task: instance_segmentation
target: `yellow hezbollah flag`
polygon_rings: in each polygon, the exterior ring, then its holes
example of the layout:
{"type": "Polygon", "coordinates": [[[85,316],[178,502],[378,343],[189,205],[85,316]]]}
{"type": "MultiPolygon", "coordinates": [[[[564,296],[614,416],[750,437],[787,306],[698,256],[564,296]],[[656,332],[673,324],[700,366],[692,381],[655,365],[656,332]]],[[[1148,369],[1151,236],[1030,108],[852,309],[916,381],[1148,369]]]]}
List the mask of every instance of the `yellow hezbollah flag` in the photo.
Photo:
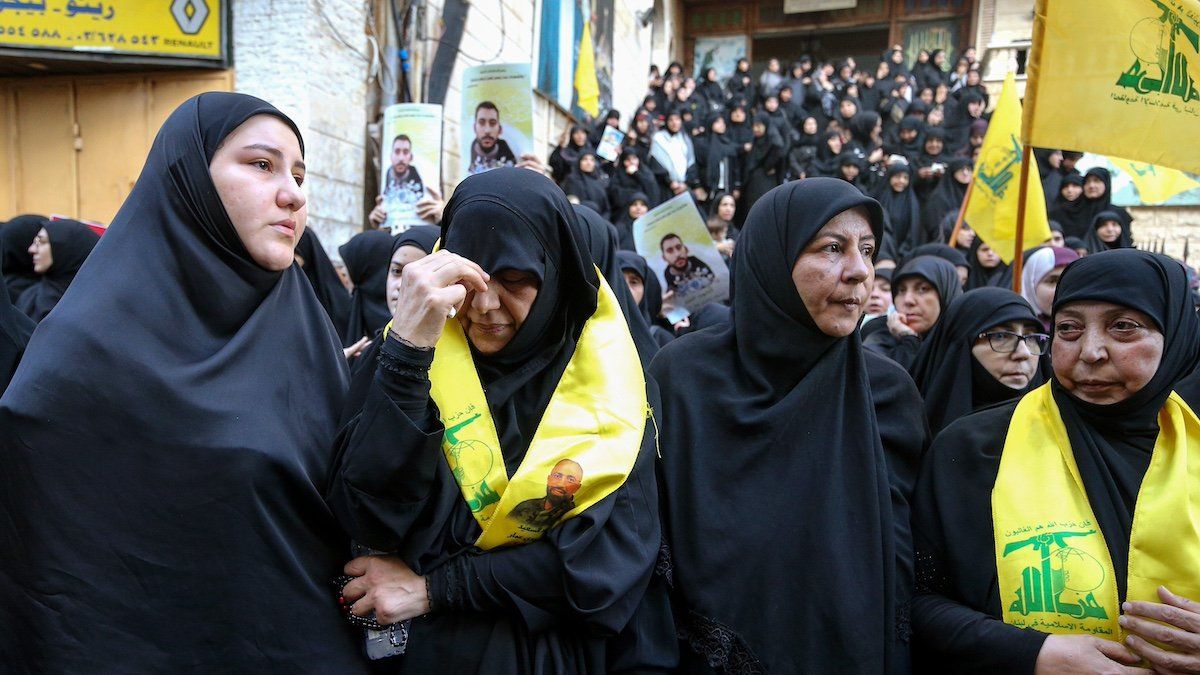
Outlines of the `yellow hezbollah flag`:
{"type": "Polygon", "coordinates": [[[580,42],[574,80],[574,84],[577,95],[577,106],[594,118],[599,114],[599,87],[595,70],[595,56],[590,27],[590,22],[585,16],[580,42]]]}
{"type": "Polygon", "coordinates": [[[1110,162],[1128,176],[1138,191],[1139,200],[1143,204],[1160,204],[1177,195],[1200,186],[1200,183],[1181,171],[1174,169],[1112,157],[1108,157],[1110,162]]]}
{"type": "Polygon", "coordinates": [[[1033,44],[1025,102],[1027,114],[1022,133],[1025,144],[1090,151],[1200,173],[1200,155],[1191,143],[1200,117],[1200,94],[1196,82],[1200,77],[1200,0],[1036,0],[1033,44]]]}
{"type": "Polygon", "coordinates": [[[1026,186],[1025,223],[1023,240],[1019,246],[1015,239],[1023,149],[1018,136],[1022,117],[1021,105],[1016,95],[1014,77],[1011,71],[1006,78],[996,107],[990,121],[975,169],[970,198],[964,218],[980,238],[995,250],[1005,263],[1011,263],[1017,252],[1025,248],[1024,242],[1036,245],[1050,238],[1045,202],[1037,168],[1031,166],[1026,186]]]}

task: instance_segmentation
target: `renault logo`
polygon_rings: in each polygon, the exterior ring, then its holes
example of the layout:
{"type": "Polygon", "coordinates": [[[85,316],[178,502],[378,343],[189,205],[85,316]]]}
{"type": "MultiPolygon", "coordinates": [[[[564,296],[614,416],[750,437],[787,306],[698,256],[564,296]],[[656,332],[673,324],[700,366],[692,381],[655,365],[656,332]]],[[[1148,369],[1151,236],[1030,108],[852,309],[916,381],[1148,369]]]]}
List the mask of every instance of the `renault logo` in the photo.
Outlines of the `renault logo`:
{"type": "Polygon", "coordinates": [[[202,28],[209,14],[209,10],[206,0],[173,0],[171,7],[172,14],[179,27],[185,34],[194,35],[202,28]]]}

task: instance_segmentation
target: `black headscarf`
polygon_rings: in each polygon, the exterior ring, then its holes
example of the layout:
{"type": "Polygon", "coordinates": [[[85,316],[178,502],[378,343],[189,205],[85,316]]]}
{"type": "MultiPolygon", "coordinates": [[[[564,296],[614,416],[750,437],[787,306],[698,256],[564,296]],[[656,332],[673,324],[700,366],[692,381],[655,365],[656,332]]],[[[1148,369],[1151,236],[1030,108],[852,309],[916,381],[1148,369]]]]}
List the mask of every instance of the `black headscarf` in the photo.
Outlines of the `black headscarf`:
{"type": "Polygon", "coordinates": [[[790,278],[793,265],[812,237],[834,216],[853,207],[865,207],[876,237],[883,236],[883,216],[878,204],[842,180],[813,178],[777,186],[751,208],[737,248],[732,324],[690,334],[663,348],[650,366],[653,377],[663,385],[662,472],[664,507],[677,601],[676,622],[711,665],[741,672],[843,671],[886,672],[898,667],[895,626],[895,555],[888,475],[871,395],[866,360],[857,332],[839,339],[819,331],[790,278]],[[747,553],[771,541],[771,555],[750,561],[747,553]],[[785,602],[779,589],[794,597],[820,597],[820,602],[785,602]],[[786,527],[764,513],[790,516],[786,527]]]}
{"type": "Polygon", "coordinates": [[[5,251],[0,266],[3,270],[3,278],[10,298],[14,303],[24,290],[36,283],[39,277],[33,270],[32,256],[27,251],[46,221],[45,217],[37,215],[28,214],[15,217],[0,226],[0,245],[5,251]]]}
{"type": "Polygon", "coordinates": [[[931,431],[936,433],[955,420],[977,409],[1016,397],[1041,385],[1047,375],[1040,366],[1028,385],[1023,390],[1015,390],[996,380],[973,356],[972,349],[979,334],[991,327],[1013,321],[1024,321],[1040,328],[1040,322],[1026,301],[1011,290],[999,288],[982,288],[965,293],[953,301],[923,342],[911,372],[924,400],[931,431]]]}
{"type": "Polygon", "coordinates": [[[563,184],[563,190],[569,195],[577,197],[581,203],[600,213],[602,217],[607,218],[609,214],[608,195],[608,177],[599,166],[599,161],[593,149],[589,147],[580,151],[578,159],[563,184]],[[581,162],[586,157],[592,157],[594,161],[593,170],[586,172],[582,169],[581,162]]]}
{"type": "Polygon", "coordinates": [[[958,157],[946,161],[946,170],[936,186],[926,199],[922,209],[922,227],[927,241],[943,241],[941,223],[948,214],[957,214],[964,200],[968,185],[959,182],[953,175],[962,168],[971,166],[971,160],[958,157]]]}
{"type": "Polygon", "coordinates": [[[662,289],[657,277],[650,269],[645,259],[632,251],[622,250],[618,252],[618,259],[622,272],[631,271],[643,280],[643,297],[638,303],[638,308],[644,319],[650,327],[650,333],[656,344],[660,347],[672,341],[675,337],[674,333],[660,325],[658,319],[662,306],[662,289]]]}
{"type": "Polygon", "coordinates": [[[1087,300],[1108,302],[1136,309],[1148,315],[1163,335],[1163,353],[1155,376],[1141,389],[1123,401],[1106,406],[1084,402],[1065,392],[1055,376],[1053,390],[1090,502],[1111,554],[1121,600],[1125,598],[1129,543],[1136,498],[1149,463],[1158,432],[1157,415],[1177,382],[1195,368],[1200,357],[1200,329],[1183,267],[1177,261],[1162,255],[1127,248],[1090,255],[1069,265],[1060,278],[1053,305],[1054,314],[1071,302],[1087,300]]]}
{"type": "Polygon", "coordinates": [[[911,168],[905,164],[897,163],[889,166],[884,179],[875,191],[873,196],[881,205],[890,228],[897,254],[901,260],[907,259],[922,242],[922,235],[920,225],[920,205],[913,187],[911,168]],[[889,181],[892,177],[902,173],[909,175],[910,181],[903,191],[895,193],[889,181]]]}
{"type": "Polygon", "coordinates": [[[978,235],[972,242],[969,253],[967,254],[968,264],[970,269],[966,289],[971,290],[990,286],[1001,287],[1005,286],[1005,282],[1011,285],[1011,275],[1008,264],[999,259],[996,266],[990,269],[983,267],[978,258],[978,251],[986,243],[978,235]]]}
{"type": "MultiPolygon", "coordinates": [[[[15,308],[10,301],[6,292],[0,292],[0,395],[3,394],[19,362],[36,323],[15,308]]],[[[4,261],[4,241],[0,237],[0,261],[4,261]]]]}
{"type": "Polygon", "coordinates": [[[729,192],[737,184],[736,161],[740,147],[728,131],[719,134],[712,130],[711,123],[703,146],[696,149],[701,166],[703,185],[710,190],[724,189],[729,192]]]}
{"type": "Polygon", "coordinates": [[[618,235],[618,245],[621,250],[630,251],[636,251],[636,243],[633,233],[633,225],[634,219],[629,213],[629,208],[635,201],[641,201],[650,208],[654,207],[646,194],[642,192],[632,192],[622,205],[621,211],[614,222],[618,235]]]}
{"type": "Polygon", "coordinates": [[[1081,193],[1074,201],[1067,201],[1061,194],[1061,188],[1066,185],[1083,186],[1083,177],[1075,173],[1063,175],[1058,193],[1054,195],[1053,205],[1048,213],[1048,218],[1060,223],[1063,228],[1064,236],[1069,236],[1081,238],[1085,237],[1091,226],[1090,207],[1081,193]]]}
{"type": "Polygon", "coordinates": [[[228,669],[362,671],[361,636],[348,629],[330,600],[329,581],[344,564],[349,546],[323,500],[332,461],[332,446],[347,375],[336,334],[297,265],[276,273],[255,264],[229,218],[209,172],[211,158],[228,134],[254,115],[272,115],[296,131],[295,124],[268,103],[240,93],[204,93],[186,101],[164,121],[134,188],[74,283],[34,336],[0,407],[0,511],[0,594],[1,654],[30,657],[41,671],[76,672],[111,663],[138,672],[228,669]]]}
{"type": "Polygon", "coordinates": [[[939,296],[940,313],[939,317],[943,317],[949,305],[963,293],[955,265],[944,257],[935,255],[921,254],[908,261],[894,274],[892,284],[893,297],[897,294],[901,280],[910,277],[921,277],[933,285],[939,296]]]}
{"type": "Polygon", "coordinates": [[[388,232],[383,230],[370,230],[357,234],[338,249],[354,287],[350,300],[350,307],[342,345],[350,346],[365,336],[372,336],[390,320],[391,316],[387,309],[386,286],[388,268],[395,238],[388,232]]]}
{"type": "Polygon", "coordinates": [[[52,261],[51,267],[32,285],[25,290],[15,304],[21,311],[34,320],[39,322],[56,306],[99,240],[99,236],[88,226],[74,220],[47,220],[43,225],[47,232],[50,241],[52,261]]]}
{"type": "Polygon", "coordinates": [[[617,255],[619,251],[617,229],[588,206],[573,205],[579,225],[584,229],[583,238],[587,245],[589,255],[607,282],[617,299],[644,367],[648,365],[658,348],[650,333],[650,326],[643,317],[629,290],[617,255]]]}
{"type": "Polygon", "coordinates": [[[316,233],[311,228],[306,228],[294,251],[305,260],[302,270],[312,286],[318,300],[328,315],[340,336],[345,339],[344,331],[347,327],[350,308],[350,297],[316,233]]]}
{"type": "Polygon", "coordinates": [[[1128,226],[1117,212],[1113,210],[1104,210],[1094,216],[1091,227],[1083,240],[1090,254],[1098,253],[1103,251],[1124,248],[1132,248],[1133,246],[1128,226]],[[1097,230],[1102,224],[1109,221],[1116,222],[1122,229],[1116,241],[1108,244],[1100,239],[1097,230]]]}
{"type": "Polygon", "coordinates": [[[1104,194],[1096,200],[1081,194],[1080,199],[1086,207],[1088,216],[1086,222],[1094,222],[1094,218],[1103,211],[1112,211],[1118,214],[1124,230],[1129,232],[1132,221],[1131,215],[1122,207],[1112,204],[1112,183],[1111,174],[1108,169],[1101,167],[1093,167],[1086,172],[1083,179],[1085,184],[1088,177],[1096,177],[1103,181],[1105,187],[1104,194]]]}

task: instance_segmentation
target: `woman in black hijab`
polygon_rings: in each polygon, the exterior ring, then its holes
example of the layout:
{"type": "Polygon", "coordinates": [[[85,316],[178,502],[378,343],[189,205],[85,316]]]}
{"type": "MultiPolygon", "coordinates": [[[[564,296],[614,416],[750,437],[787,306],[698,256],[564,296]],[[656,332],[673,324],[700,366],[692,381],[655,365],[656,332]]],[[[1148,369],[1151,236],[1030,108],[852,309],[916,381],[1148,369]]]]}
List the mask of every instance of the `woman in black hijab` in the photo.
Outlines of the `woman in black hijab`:
{"type": "Polygon", "coordinates": [[[566,179],[578,161],[579,155],[588,145],[588,130],[579,125],[572,125],[563,143],[554,149],[548,160],[554,181],[560,183],[566,179]]]}
{"type": "Polygon", "coordinates": [[[235,93],[204,93],[183,103],[163,124],[138,181],[75,283],[34,336],[0,406],[0,562],[0,653],[13,671],[86,672],[112,667],[134,672],[315,670],[352,673],[364,671],[354,633],[346,629],[330,597],[329,584],[348,553],[348,543],[321,497],[330,473],[334,436],[347,376],[337,336],[294,261],[295,232],[304,226],[302,142],[293,122],[265,101],[235,93]]]}
{"type": "Polygon", "coordinates": [[[741,187],[740,164],[738,160],[739,150],[736,143],[727,131],[726,121],[723,115],[716,115],[709,124],[708,136],[696,146],[696,152],[699,164],[698,171],[703,186],[710,196],[718,192],[730,192],[741,187]]]}
{"type": "Polygon", "coordinates": [[[921,143],[922,148],[914,163],[916,183],[914,187],[920,199],[924,202],[943,179],[949,174],[947,166],[951,159],[951,154],[945,149],[945,130],[938,126],[926,127],[921,143]]]}
{"type": "Polygon", "coordinates": [[[856,331],[871,280],[875,242],[883,235],[883,216],[877,204],[841,180],[814,178],[781,185],[755,204],[747,218],[736,256],[732,323],[681,337],[661,350],[649,369],[663,388],[661,481],[676,623],[687,645],[681,664],[682,672],[906,672],[909,667],[903,626],[909,562],[905,494],[888,477],[895,469],[888,431],[902,427],[919,452],[923,432],[911,415],[890,404],[920,405],[908,376],[863,351],[856,331]],[[747,555],[766,546],[771,552],[750,562],[747,555]],[[781,531],[778,517],[791,518],[781,531]]]}
{"type": "Polygon", "coordinates": [[[966,290],[972,290],[985,287],[1000,287],[1011,286],[1011,273],[1009,267],[991,247],[977,235],[973,240],[967,257],[970,268],[968,280],[965,286],[966,290]]]}
{"type": "Polygon", "coordinates": [[[348,275],[354,287],[351,295],[348,319],[342,341],[344,346],[350,346],[363,338],[372,336],[385,325],[390,317],[387,307],[386,289],[389,259],[394,249],[394,238],[389,232],[381,230],[369,230],[356,235],[338,248],[348,275]]]}
{"type": "Polygon", "coordinates": [[[1112,211],[1118,214],[1125,230],[1129,231],[1133,219],[1127,210],[1122,207],[1112,204],[1112,188],[1111,173],[1104,167],[1093,167],[1084,174],[1083,181],[1083,201],[1087,208],[1088,217],[1087,222],[1094,222],[1095,216],[1104,211],[1112,211]]]}
{"type": "Polygon", "coordinates": [[[965,286],[969,278],[970,267],[966,256],[962,249],[942,243],[927,243],[915,248],[909,260],[921,256],[934,256],[950,262],[955,268],[958,274],[961,286],[965,286]]]}
{"type": "Polygon", "coordinates": [[[1084,238],[1089,230],[1091,224],[1090,209],[1087,203],[1083,198],[1083,179],[1081,175],[1072,173],[1063,176],[1058,192],[1054,197],[1054,201],[1048,213],[1048,218],[1061,224],[1063,231],[1064,237],[1073,237],[1084,238]]]}
{"type": "Polygon", "coordinates": [[[344,333],[348,324],[350,308],[350,296],[347,291],[316,233],[310,229],[305,229],[296,247],[295,255],[319,302],[325,310],[342,339],[346,337],[344,333]]]}
{"type": "Polygon", "coordinates": [[[32,257],[27,251],[47,219],[38,215],[27,214],[15,217],[0,226],[0,245],[6,251],[0,265],[4,270],[3,277],[10,300],[14,303],[26,289],[38,281],[39,275],[34,271],[32,257]]]}
{"type": "Polygon", "coordinates": [[[15,303],[17,308],[38,323],[56,306],[99,240],[99,236],[89,227],[77,221],[69,220],[47,220],[31,244],[27,248],[33,260],[34,270],[40,276],[39,280],[24,291],[15,303]]]}
{"type": "Polygon", "coordinates": [[[816,155],[813,165],[816,174],[825,177],[838,178],[840,171],[840,158],[844,145],[840,132],[832,129],[824,133],[820,143],[817,148],[816,155]]]}
{"type": "Polygon", "coordinates": [[[930,428],[935,435],[956,419],[981,408],[1017,397],[1041,385],[1046,377],[1040,357],[1048,351],[1049,336],[1042,333],[1041,325],[1029,304],[1012,290],[999,288],[981,288],[966,293],[954,300],[923,342],[911,372],[924,401],[930,428]]]}
{"type": "Polygon", "coordinates": [[[920,206],[911,183],[912,173],[908,165],[900,163],[890,165],[883,180],[874,192],[873,197],[880,203],[893,238],[896,256],[901,260],[907,260],[922,242],[922,233],[920,227],[920,206]]]}
{"type": "MultiPolygon", "coordinates": [[[[16,309],[10,301],[6,292],[0,292],[0,396],[3,394],[21,358],[27,343],[36,326],[35,322],[16,309]]],[[[5,260],[4,240],[0,237],[0,262],[5,260]]],[[[5,271],[0,267],[0,272],[5,271]]]]}
{"type": "Polygon", "coordinates": [[[947,160],[945,174],[924,201],[922,211],[922,228],[926,242],[944,242],[949,236],[943,236],[942,221],[950,214],[957,214],[961,208],[969,184],[972,178],[971,169],[972,164],[970,159],[956,157],[947,160]]]}
{"type": "MultiPolygon", "coordinates": [[[[411,618],[406,651],[392,666],[399,672],[603,672],[610,657],[605,638],[625,628],[641,601],[660,545],[653,466],[655,435],[647,414],[640,362],[611,293],[596,274],[570,204],[550,179],[515,167],[474,175],[459,184],[442,220],[442,250],[405,267],[397,308],[362,415],[341,433],[339,463],[332,482],[331,502],[355,540],[392,556],[356,559],[346,569],[356,577],[343,590],[355,616],[370,615],[384,625],[411,618]],[[604,372],[614,374],[605,411],[585,402],[585,420],[560,413],[559,385],[578,393],[577,368],[596,372],[597,344],[587,342],[589,334],[613,338],[604,347],[604,372]],[[572,463],[555,462],[561,452],[540,434],[548,426],[572,433],[572,463]],[[514,531],[516,545],[500,547],[483,538],[513,527],[533,527],[537,538],[514,531]],[[484,386],[472,416],[451,397],[484,386]],[[620,479],[597,464],[597,450],[628,470],[620,479]],[[550,467],[536,476],[519,470],[528,460],[540,467],[548,457],[550,467]],[[502,494],[541,494],[514,507],[502,494]],[[447,380],[441,367],[463,367],[464,379],[447,380]],[[436,352],[471,351],[448,364],[436,352]],[[460,487],[458,480],[486,474],[486,480],[460,487]],[[493,427],[496,437],[485,443],[475,438],[493,427]],[[490,459],[489,468],[469,462],[473,456],[490,459]],[[555,415],[550,425],[540,424],[545,414],[555,415]],[[476,416],[489,413],[495,427],[476,416]],[[625,416],[631,403],[637,423],[625,416]],[[399,584],[374,585],[381,577],[399,584]],[[446,426],[441,415],[458,415],[446,426]]],[[[638,655],[665,668],[674,664],[673,642],[666,653],[644,651],[638,655]]]]}
{"type": "MultiPolygon", "coordinates": [[[[913,629],[928,665],[942,672],[1063,672],[1123,672],[1147,656],[1151,667],[1163,668],[1162,652],[1141,638],[1151,637],[1184,653],[1192,634],[1162,637],[1176,617],[1155,628],[1142,617],[1167,599],[1157,586],[1197,600],[1196,557],[1200,552],[1196,519],[1179,514],[1196,513],[1196,494],[1186,479],[1162,473],[1173,457],[1193,463],[1197,455],[1196,418],[1184,400],[1171,395],[1178,381],[1197,365],[1200,333],[1182,265],[1164,256],[1129,249],[1091,255],[1070,265],[1060,280],[1053,306],[1052,382],[1014,401],[966,416],[943,430],[931,449],[918,485],[913,519],[918,555],[918,594],[913,607],[913,629]],[[1032,482],[1022,482],[1026,471],[1036,472],[1032,482]],[[1128,630],[1138,636],[1118,643],[1128,630]],[[1033,583],[1020,588],[1022,573],[1033,583]]],[[[1200,657],[1192,641],[1190,659],[1200,657]]]]}
{"type": "Polygon", "coordinates": [[[896,312],[887,317],[888,332],[875,332],[865,342],[865,347],[888,357],[910,372],[924,338],[936,325],[954,299],[961,295],[962,289],[957,270],[953,264],[941,258],[929,255],[920,255],[905,263],[893,276],[892,289],[896,312]]]}
{"type": "Polygon", "coordinates": [[[608,182],[607,192],[610,215],[615,222],[621,218],[633,196],[639,194],[648,207],[652,208],[660,203],[657,182],[653,174],[645,164],[644,159],[634,149],[626,148],[622,152],[608,182]]]}
{"type": "Polygon", "coordinates": [[[1093,219],[1092,225],[1085,238],[1084,242],[1089,254],[1121,248],[1133,248],[1133,243],[1127,226],[1118,212],[1111,210],[1106,210],[1098,213],[1093,219]]]}
{"type": "Polygon", "coordinates": [[[618,252],[618,260],[631,294],[643,318],[650,327],[651,336],[660,347],[672,341],[675,337],[674,333],[661,326],[658,321],[662,305],[662,291],[656,275],[652,273],[645,259],[632,251],[622,250],[618,252]]]}
{"type": "Polygon", "coordinates": [[[578,160],[562,186],[563,190],[567,195],[575,197],[578,202],[595,210],[603,217],[607,219],[609,212],[608,189],[609,183],[608,176],[598,165],[598,160],[594,150],[589,146],[580,152],[578,160]]]}
{"type": "Polygon", "coordinates": [[[785,144],[767,116],[762,114],[755,116],[753,124],[754,138],[751,150],[744,159],[743,174],[745,187],[744,204],[750,206],[774,187],[780,184],[779,166],[785,152],[785,144]]]}
{"type": "Polygon", "coordinates": [[[630,193],[622,206],[618,216],[614,223],[618,234],[618,246],[621,250],[636,251],[636,243],[633,233],[633,224],[635,220],[649,211],[651,207],[650,201],[646,194],[639,192],[630,193]]]}

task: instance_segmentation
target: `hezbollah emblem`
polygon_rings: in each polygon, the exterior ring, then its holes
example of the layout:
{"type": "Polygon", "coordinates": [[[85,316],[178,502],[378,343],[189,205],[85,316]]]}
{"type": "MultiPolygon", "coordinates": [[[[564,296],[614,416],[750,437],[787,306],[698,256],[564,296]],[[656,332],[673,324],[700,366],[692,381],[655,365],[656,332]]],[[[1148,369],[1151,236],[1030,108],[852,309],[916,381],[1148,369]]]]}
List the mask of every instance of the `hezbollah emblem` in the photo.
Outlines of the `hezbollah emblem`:
{"type": "Polygon", "coordinates": [[[1098,533],[1095,529],[1084,531],[1059,531],[1040,534],[1006,544],[1003,553],[1004,557],[1021,552],[1036,560],[1035,564],[1025,567],[1021,572],[1022,585],[1016,591],[1008,611],[1025,616],[1035,613],[1062,614],[1077,619],[1095,618],[1108,619],[1107,613],[1094,596],[1094,592],[1103,585],[1105,578],[1104,566],[1088,552],[1070,545],[1071,538],[1093,537],[1098,533]]]}
{"type": "Polygon", "coordinates": [[[1161,0],[1150,0],[1158,9],[1157,14],[1138,21],[1131,30],[1130,47],[1136,57],[1129,69],[1121,74],[1116,82],[1118,86],[1132,90],[1143,96],[1155,93],[1177,97],[1184,103],[1200,98],[1195,85],[1194,75],[1200,74],[1196,69],[1200,66],[1200,33],[1195,25],[1189,25],[1189,20],[1161,0]]]}

